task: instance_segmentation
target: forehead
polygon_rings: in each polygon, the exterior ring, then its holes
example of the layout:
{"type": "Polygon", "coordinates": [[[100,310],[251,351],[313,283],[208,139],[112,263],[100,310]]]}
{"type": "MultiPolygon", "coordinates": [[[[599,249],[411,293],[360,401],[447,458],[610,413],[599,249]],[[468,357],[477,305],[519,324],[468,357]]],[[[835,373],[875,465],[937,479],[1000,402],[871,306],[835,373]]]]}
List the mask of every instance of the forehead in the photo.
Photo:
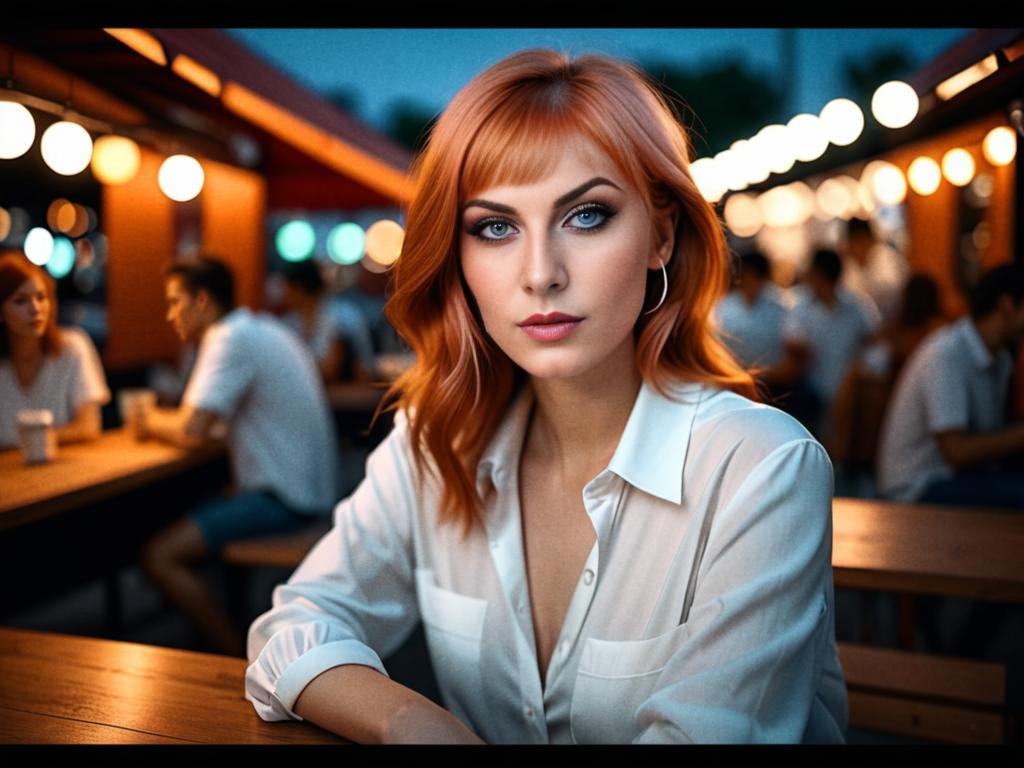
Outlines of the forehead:
{"type": "Polygon", "coordinates": [[[468,157],[462,183],[462,203],[487,191],[497,192],[514,188],[540,185],[553,187],[561,192],[594,176],[604,176],[625,190],[631,188],[630,181],[612,157],[588,137],[576,132],[547,138],[536,136],[522,139],[519,143],[508,146],[505,153],[490,157],[468,157]]]}
{"type": "Polygon", "coordinates": [[[165,284],[166,294],[169,297],[179,297],[187,295],[187,291],[181,278],[176,275],[168,277],[165,284]]]}
{"type": "Polygon", "coordinates": [[[14,295],[25,294],[29,295],[41,292],[45,294],[45,285],[40,277],[36,275],[30,276],[19,286],[14,295]]]}

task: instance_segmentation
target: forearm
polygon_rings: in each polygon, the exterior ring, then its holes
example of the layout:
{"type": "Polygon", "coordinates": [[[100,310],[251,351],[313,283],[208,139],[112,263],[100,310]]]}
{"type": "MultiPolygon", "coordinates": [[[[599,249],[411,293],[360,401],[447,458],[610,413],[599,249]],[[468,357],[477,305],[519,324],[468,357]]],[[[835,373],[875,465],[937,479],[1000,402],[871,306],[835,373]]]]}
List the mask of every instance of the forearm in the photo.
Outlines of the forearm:
{"type": "Polygon", "coordinates": [[[358,743],[420,743],[483,744],[481,740],[449,712],[418,693],[395,682],[370,667],[353,664],[328,669],[310,682],[299,696],[293,708],[300,717],[325,729],[358,743]]]}
{"type": "Polygon", "coordinates": [[[58,443],[65,444],[95,440],[100,436],[102,429],[101,415],[99,405],[95,403],[88,403],[79,408],[73,420],[61,427],[56,429],[58,443]]]}
{"type": "Polygon", "coordinates": [[[188,435],[185,428],[189,415],[180,409],[153,408],[146,413],[144,433],[146,437],[150,437],[184,448],[192,448],[199,447],[204,441],[188,435]]]}
{"type": "Polygon", "coordinates": [[[1019,454],[1024,453],[1024,421],[997,432],[976,434],[956,433],[941,435],[937,437],[943,458],[955,469],[964,470],[976,467],[1019,454]]]}

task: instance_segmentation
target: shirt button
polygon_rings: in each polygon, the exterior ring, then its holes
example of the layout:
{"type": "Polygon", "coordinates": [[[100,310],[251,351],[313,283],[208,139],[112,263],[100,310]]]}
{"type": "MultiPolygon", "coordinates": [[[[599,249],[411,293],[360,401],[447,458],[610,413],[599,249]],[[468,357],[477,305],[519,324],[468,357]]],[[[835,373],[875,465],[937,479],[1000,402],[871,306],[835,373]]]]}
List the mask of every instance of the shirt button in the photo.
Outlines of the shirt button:
{"type": "Polygon", "coordinates": [[[593,582],[594,578],[594,574],[592,570],[588,569],[584,572],[583,579],[585,584],[589,585],[593,582]]]}
{"type": "Polygon", "coordinates": [[[534,709],[530,706],[525,706],[524,713],[527,718],[532,718],[534,715],[534,709]]]}

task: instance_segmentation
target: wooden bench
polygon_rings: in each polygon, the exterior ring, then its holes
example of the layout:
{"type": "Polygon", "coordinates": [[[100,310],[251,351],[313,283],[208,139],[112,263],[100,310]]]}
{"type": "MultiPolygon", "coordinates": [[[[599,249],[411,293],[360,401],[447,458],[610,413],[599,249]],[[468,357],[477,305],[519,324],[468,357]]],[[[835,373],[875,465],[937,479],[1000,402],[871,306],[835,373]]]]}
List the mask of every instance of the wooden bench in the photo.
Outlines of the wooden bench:
{"type": "Polygon", "coordinates": [[[316,542],[328,532],[332,524],[330,517],[325,518],[295,533],[253,538],[229,542],[221,551],[220,558],[226,564],[238,567],[297,567],[316,542]]]}
{"type": "Polygon", "coordinates": [[[927,655],[912,652],[839,643],[838,647],[848,692],[850,727],[905,737],[923,741],[969,744],[1004,744],[1011,736],[1006,712],[1006,669],[1004,665],[965,659],[927,655]]]}

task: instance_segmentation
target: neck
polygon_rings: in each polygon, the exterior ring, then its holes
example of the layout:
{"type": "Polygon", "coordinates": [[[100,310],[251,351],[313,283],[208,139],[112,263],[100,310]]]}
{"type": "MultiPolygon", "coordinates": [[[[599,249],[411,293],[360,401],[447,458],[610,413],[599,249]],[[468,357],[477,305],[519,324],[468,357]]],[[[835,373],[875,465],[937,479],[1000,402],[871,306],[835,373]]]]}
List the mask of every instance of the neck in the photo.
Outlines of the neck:
{"type": "Polygon", "coordinates": [[[1002,324],[999,317],[994,313],[986,317],[979,319],[970,319],[983,343],[990,352],[994,354],[998,352],[1008,341],[1004,334],[1002,324]]]}
{"type": "Polygon", "coordinates": [[[553,471],[567,478],[586,473],[590,474],[610,461],[627,422],[642,382],[633,360],[633,340],[630,335],[624,347],[591,373],[574,379],[532,379],[536,399],[535,412],[527,435],[526,448],[533,455],[550,464],[553,471]]]}
{"type": "Polygon", "coordinates": [[[12,360],[16,363],[32,363],[37,361],[43,357],[43,346],[40,339],[34,336],[27,336],[8,334],[8,340],[12,360]]]}

